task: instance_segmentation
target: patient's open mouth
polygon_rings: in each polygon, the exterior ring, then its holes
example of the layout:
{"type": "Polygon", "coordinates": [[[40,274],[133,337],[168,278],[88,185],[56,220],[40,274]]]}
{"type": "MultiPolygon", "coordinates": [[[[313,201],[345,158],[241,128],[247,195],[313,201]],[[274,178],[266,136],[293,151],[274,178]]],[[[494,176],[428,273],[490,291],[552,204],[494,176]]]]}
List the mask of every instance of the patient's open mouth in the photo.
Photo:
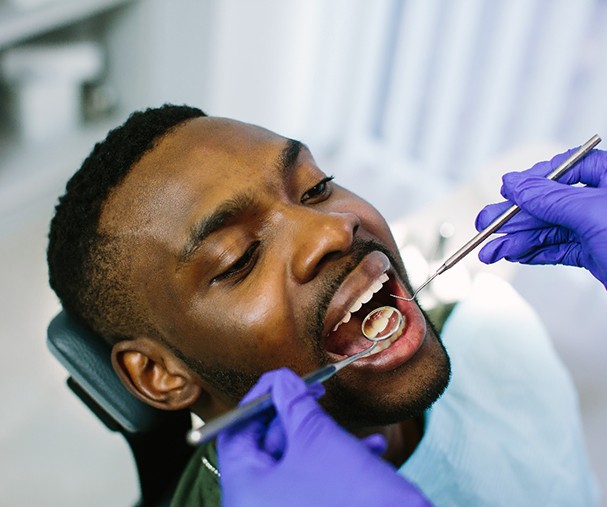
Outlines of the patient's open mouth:
{"type": "MultiPolygon", "coordinates": [[[[361,351],[370,347],[372,342],[364,337],[361,328],[362,322],[369,313],[382,306],[394,306],[394,300],[390,295],[395,282],[384,272],[371,285],[368,289],[361,294],[345,313],[343,317],[334,327],[325,339],[324,347],[327,352],[341,356],[349,356],[361,351]]],[[[405,327],[404,317],[400,328],[389,338],[379,343],[370,355],[376,354],[386,349],[402,335],[405,327]]],[[[374,333],[381,332],[388,322],[378,322],[374,323],[377,328],[374,333]]]]}

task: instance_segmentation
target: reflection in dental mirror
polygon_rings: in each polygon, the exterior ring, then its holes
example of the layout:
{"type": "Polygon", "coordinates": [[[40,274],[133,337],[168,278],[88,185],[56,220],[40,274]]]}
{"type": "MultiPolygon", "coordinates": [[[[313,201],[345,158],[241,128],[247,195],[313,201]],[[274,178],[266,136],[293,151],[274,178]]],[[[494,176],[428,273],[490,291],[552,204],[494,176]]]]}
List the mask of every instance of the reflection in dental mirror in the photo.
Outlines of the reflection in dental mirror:
{"type": "Polygon", "coordinates": [[[390,337],[403,326],[404,319],[400,311],[394,307],[388,306],[384,306],[375,309],[368,314],[363,321],[361,327],[363,335],[368,339],[374,342],[378,342],[383,341],[390,337]]]}

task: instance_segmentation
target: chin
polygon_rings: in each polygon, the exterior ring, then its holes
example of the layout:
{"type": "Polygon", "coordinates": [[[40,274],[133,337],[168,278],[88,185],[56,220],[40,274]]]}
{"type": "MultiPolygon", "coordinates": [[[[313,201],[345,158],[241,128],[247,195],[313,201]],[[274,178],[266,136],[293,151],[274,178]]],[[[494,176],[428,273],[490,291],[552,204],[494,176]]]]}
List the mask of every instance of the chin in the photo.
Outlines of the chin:
{"type": "Polygon", "coordinates": [[[387,378],[378,378],[376,382],[368,381],[369,389],[357,388],[351,383],[346,375],[334,378],[327,386],[327,394],[320,400],[323,406],[339,424],[351,431],[357,431],[363,428],[389,425],[420,416],[436,402],[444,392],[450,382],[451,370],[449,358],[441,342],[437,339],[433,348],[417,360],[406,365],[402,372],[396,370],[387,378]]]}

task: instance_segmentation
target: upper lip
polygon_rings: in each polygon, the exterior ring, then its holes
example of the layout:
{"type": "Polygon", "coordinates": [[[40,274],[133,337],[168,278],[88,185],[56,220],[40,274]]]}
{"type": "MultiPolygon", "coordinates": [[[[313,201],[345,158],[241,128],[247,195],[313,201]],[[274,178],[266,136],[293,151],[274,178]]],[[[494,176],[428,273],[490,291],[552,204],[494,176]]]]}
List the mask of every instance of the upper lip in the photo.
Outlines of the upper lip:
{"type": "Polygon", "coordinates": [[[323,336],[327,336],[331,331],[344,317],[358,298],[376,282],[380,276],[388,271],[391,266],[388,257],[380,251],[373,251],[362,259],[362,260],[346,278],[334,295],[330,303],[326,313],[325,324],[323,330],[323,336]]]}

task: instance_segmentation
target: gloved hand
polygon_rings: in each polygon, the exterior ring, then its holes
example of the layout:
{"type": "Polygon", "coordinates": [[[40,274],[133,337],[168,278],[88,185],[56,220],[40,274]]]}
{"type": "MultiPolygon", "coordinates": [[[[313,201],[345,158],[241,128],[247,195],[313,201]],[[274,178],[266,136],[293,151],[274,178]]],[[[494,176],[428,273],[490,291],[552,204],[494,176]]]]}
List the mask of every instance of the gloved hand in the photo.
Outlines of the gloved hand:
{"type": "Polygon", "coordinates": [[[264,375],[244,399],[243,403],[270,391],[277,413],[260,416],[221,433],[218,438],[218,455],[221,474],[223,505],[227,507],[314,506],[429,506],[430,504],[420,492],[397,473],[393,467],[376,455],[385,449],[385,441],[376,434],[362,442],[341,428],[317,403],[315,397],[324,394],[324,389],[319,383],[309,387],[289,369],[280,369],[264,375]]]}
{"type": "Polygon", "coordinates": [[[481,211],[476,220],[476,226],[479,232],[514,202],[523,209],[498,231],[506,234],[487,243],[479,253],[480,260],[488,264],[501,259],[528,264],[558,264],[585,267],[607,288],[607,152],[594,150],[563,175],[558,182],[548,180],[544,177],[555,168],[574,151],[558,155],[548,162],[540,162],[527,171],[510,173],[503,176],[502,195],[511,202],[488,205],[481,211]],[[575,183],[584,183],[584,187],[568,186],[575,183]]]}

